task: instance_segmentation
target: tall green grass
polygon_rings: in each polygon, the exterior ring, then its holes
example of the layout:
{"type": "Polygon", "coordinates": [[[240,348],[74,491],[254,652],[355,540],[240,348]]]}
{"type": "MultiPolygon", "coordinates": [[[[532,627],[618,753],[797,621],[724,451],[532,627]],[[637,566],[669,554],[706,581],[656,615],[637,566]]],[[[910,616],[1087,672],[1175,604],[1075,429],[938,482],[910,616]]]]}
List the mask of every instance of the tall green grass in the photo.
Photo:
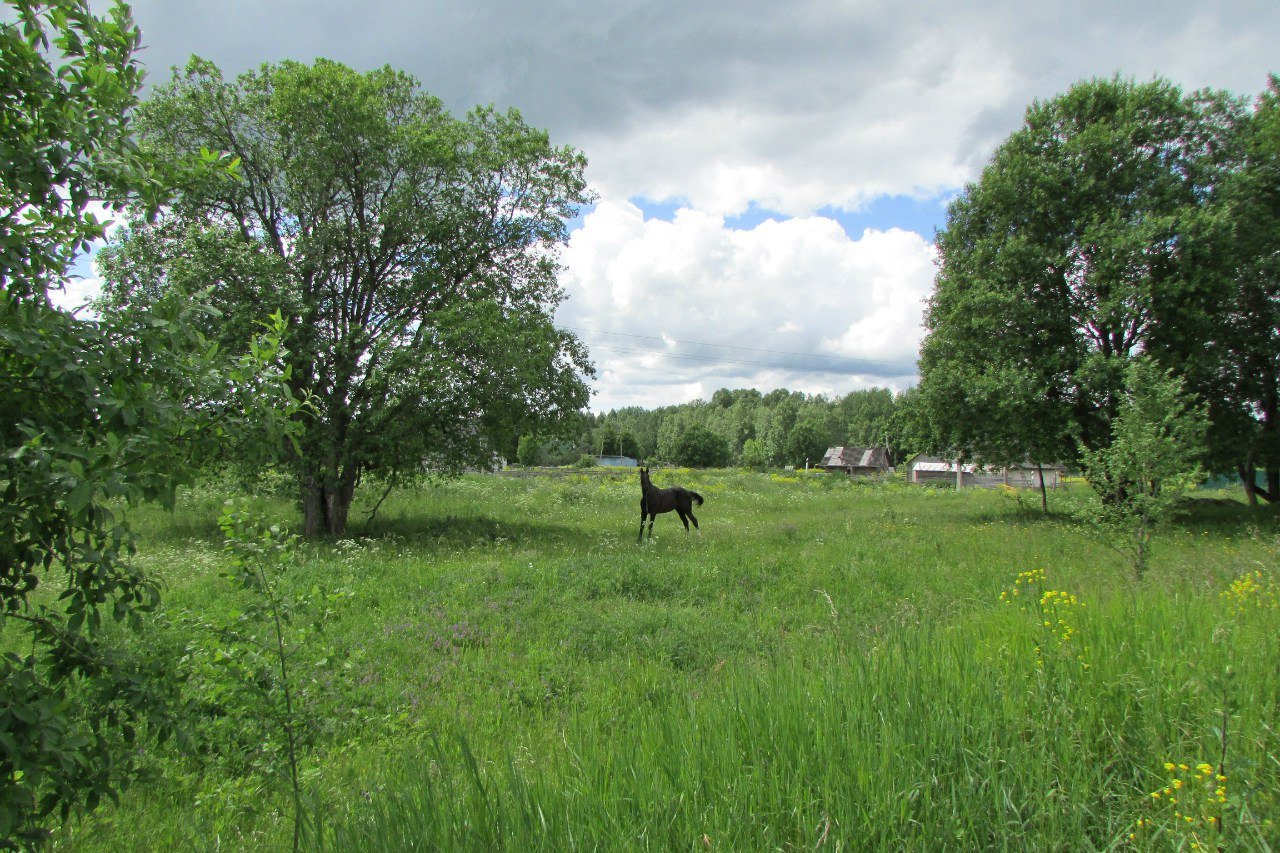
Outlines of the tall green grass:
{"type": "Polygon", "coordinates": [[[877,641],[852,643],[830,636],[808,645],[802,653],[719,671],[690,691],[673,692],[622,707],[609,716],[576,714],[564,722],[562,740],[531,755],[500,748],[478,755],[465,729],[397,758],[396,785],[322,833],[332,849],[800,849],[1104,849],[1201,843],[1233,849],[1264,849],[1275,842],[1279,784],[1274,621],[1227,628],[1203,617],[1221,610],[1158,597],[1153,601],[1105,601],[1078,629],[1088,646],[1084,661],[1048,650],[1041,666],[1033,649],[1046,638],[1022,613],[991,613],[955,626],[913,625],[877,641]],[[1153,808],[1149,793],[1164,785],[1164,761],[1220,764],[1220,725],[1228,723],[1227,771],[1232,799],[1222,830],[1175,820],[1172,811],[1153,808]],[[1137,838],[1137,820],[1146,818],[1154,827],[1137,838]]]}
{"type": "MultiPolygon", "coordinates": [[[[388,499],[375,522],[344,542],[310,545],[292,580],[298,588],[341,587],[351,593],[326,630],[326,658],[310,661],[309,712],[316,719],[304,765],[311,794],[311,845],[322,849],[1175,849],[1195,841],[1245,849],[1276,847],[1280,805],[1280,610],[1224,596],[1235,579],[1256,569],[1276,578],[1275,513],[1234,505],[1194,509],[1157,541],[1154,567],[1140,585],[1123,564],[1061,517],[996,492],[954,492],[822,477],[658,471],[657,485],[691,485],[706,497],[700,534],[686,534],[672,515],[657,520],[654,539],[637,547],[638,487],[627,475],[602,473],[553,478],[476,477],[388,499]],[[1227,784],[1221,831],[1175,817],[1177,807],[1149,796],[1171,783],[1165,762],[1220,765],[1225,723],[1227,784]],[[1047,572],[1030,603],[1004,604],[1000,598],[1028,568],[1047,572]],[[1038,595],[1065,590],[1083,603],[1043,621],[1038,595]]],[[[63,833],[58,843],[72,849],[268,848],[287,845],[288,805],[268,754],[251,755],[222,729],[237,710],[209,701],[192,725],[226,754],[155,753],[158,781],[63,833]]],[[[210,487],[186,495],[179,514],[141,518],[146,534],[140,560],[167,583],[165,613],[148,640],[180,655],[190,641],[173,614],[233,610],[237,601],[217,574],[221,558],[213,520],[226,490],[210,487]]],[[[284,517],[290,507],[264,499],[263,508],[284,517]]]]}

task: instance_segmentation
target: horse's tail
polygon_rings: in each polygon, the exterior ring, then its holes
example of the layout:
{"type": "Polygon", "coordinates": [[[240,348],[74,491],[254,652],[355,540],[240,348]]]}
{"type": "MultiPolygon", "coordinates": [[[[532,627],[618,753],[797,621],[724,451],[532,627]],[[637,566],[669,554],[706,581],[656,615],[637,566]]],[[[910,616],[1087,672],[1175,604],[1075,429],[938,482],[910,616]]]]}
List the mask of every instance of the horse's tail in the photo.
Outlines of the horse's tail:
{"type": "Polygon", "coordinates": [[[690,496],[695,500],[700,507],[704,502],[703,497],[699,494],[693,491],[689,491],[690,496]]]}

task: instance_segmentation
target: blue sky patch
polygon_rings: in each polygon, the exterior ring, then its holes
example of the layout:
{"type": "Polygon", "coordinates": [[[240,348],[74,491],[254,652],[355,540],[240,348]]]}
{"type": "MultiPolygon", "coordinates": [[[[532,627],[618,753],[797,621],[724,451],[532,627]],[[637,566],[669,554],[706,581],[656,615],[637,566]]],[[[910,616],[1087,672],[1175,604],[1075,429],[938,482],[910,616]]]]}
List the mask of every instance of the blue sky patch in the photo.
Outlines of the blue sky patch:
{"type": "MultiPolygon", "coordinates": [[[[917,233],[932,243],[936,229],[946,226],[946,206],[954,196],[949,194],[932,198],[920,199],[905,195],[882,196],[863,208],[853,212],[833,207],[823,207],[816,214],[835,220],[852,240],[859,240],[866,229],[887,230],[895,227],[917,233]]],[[[724,218],[725,227],[734,230],[751,230],[768,220],[785,221],[793,217],[753,204],[745,212],[724,218]]],[[[638,207],[646,220],[673,221],[677,211],[689,205],[684,199],[667,199],[655,201],[642,197],[633,197],[629,201],[638,207]]],[[[569,224],[571,231],[580,224],[581,216],[569,224]]],[[[590,210],[584,209],[584,216],[590,210]]]]}
{"type": "Polygon", "coordinates": [[[866,229],[886,230],[896,227],[919,234],[932,243],[936,230],[946,225],[946,208],[953,194],[927,199],[918,199],[905,195],[881,196],[862,209],[851,212],[829,207],[818,210],[819,214],[836,220],[851,239],[859,240],[866,229]]]}

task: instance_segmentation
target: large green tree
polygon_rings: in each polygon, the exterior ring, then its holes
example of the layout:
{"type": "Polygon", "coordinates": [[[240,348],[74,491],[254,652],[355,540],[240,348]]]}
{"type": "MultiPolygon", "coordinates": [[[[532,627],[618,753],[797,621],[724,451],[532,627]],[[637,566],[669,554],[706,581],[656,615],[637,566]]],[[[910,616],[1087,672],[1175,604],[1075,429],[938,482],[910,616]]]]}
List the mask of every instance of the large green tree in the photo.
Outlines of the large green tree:
{"type": "Polygon", "coordinates": [[[213,449],[247,435],[279,444],[270,398],[281,394],[283,376],[268,369],[282,325],[252,347],[254,355],[229,368],[199,331],[215,314],[186,300],[159,300],[150,309],[106,319],[81,318],[55,307],[48,294],[64,282],[78,253],[104,232],[89,203],[157,205],[170,181],[199,179],[199,169],[164,170],[137,149],[128,123],[142,75],[133,57],[140,38],[123,3],[104,16],[95,15],[84,0],[12,1],[10,20],[0,24],[0,383],[0,643],[0,848],[41,835],[47,815],[67,813],[114,795],[139,772],[138,737],[172,732],[172,684],[152,661],[137,658],[110,641],[104,623],[113,618],[140,629],[142,614],[156,603],[159,587],[130,561],[134,547],[126,513],[132,504],[149,498],[172,502],[174,490],[213,449]]]}
{"type": "Polygon", "coordinates": [[[856,446],[885,446],[892,456],[896,455],[896,439],[893,426],[896,398],[889,388],[871,388],[864,390],[851,392],[837,403],[838,416],[843,422],[844,443],[856,446]]]}
{"type": "Polygon", "coordinates": [[[798,467],[817,466],[824,457],[826,451],[830,446],[828,432],[818,419],[807,418],[797,422],[787,436],[786,445],[786,460],[798,467]]]}
{"type": "Polygon", "coordinates": [[[588,401],[586,351],[572,334],[554,328],[551,315],[560,298],[556,251],[566,237],[566,222],[588,198],[580,153],[552,143],[515,113],[480,107],[458,120],[410,76],[386,67],[363,74],[333,62],[268,64],[228,82],[210,62],[194,59],[142,107],[138,124],[144,142],[166,157],[181,157],[205,148],[239,157],[242,180],[192,182],[155,225],[138,224],[105,263],[114,305],[127,309],[160,293],[210,291],[227,318],[222,330],[235,334],[265,307],[279,307],[291,319],[288,347],[295,391],[314,398],[317,415],[305,419],[297,466],[306,534],[343,534],[356,486],[370,472],[392,481],[430,470],[446,472],[488,462],[495,450],[514,447],[521,433],[552,434],[588,401]]]}
{"type": "MultiPolygon", "coordinates": [[[[1164,80],[1145,83],[1109,79],[1080,82],[1063,95],[1029,106],[1023,126],[1001,145],[982,175],[950,206],[947,226],[938,236],[940,267],[926,316],[927,336],[921,349],[921,383],[913,401],[930,448],[993,462],[1076,460],[1079,452],[1108,446],[1128,362],[1143,351],[1180,374],[1212,371],[1202,321],[1220,308],[1224,294],[1202,221],[1204,207],[1230,166],[1229,150],[1241,115],[1241,103],[1224,95],[1186,95],[1164,80]]],[[[1210,417],[1226,418],[1221,407],[1210,406],[1210,417]]]]}
{"type": "Polygon", "coordinates": [[[1215,317],[1218,322],[1206,345],[1217,358],[1211,363],[1217,368],[1198,383],[1222,389],[1224,417],[1217,418],[1218,445],[1228,448],[1213,461],[1218,470],[1236,467],[1251,503],[1260,495],[1271,501],[1280,501],[1280,78],[1272,76],[1250,115],[1240,125],[1237,165],[1222,183],[1209,217],[1227,279],[1223,288],[1228,295],[1215,317]],[[1266,471],[1266,487],[1255,488],[1258,469],[1266,471]]]}

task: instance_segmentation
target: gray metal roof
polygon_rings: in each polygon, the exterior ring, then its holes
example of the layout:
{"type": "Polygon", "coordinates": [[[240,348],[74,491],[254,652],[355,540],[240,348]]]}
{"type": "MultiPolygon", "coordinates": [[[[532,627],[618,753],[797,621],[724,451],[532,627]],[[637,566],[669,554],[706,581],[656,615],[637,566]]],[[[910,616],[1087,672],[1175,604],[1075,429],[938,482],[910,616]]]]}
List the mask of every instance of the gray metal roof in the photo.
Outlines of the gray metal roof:
{"type": "Polygon", "coordinates": [[[891,468],[885,448],[878,447],[870,447],[866,448],[837,446],[829,448],[821,461],[820,465],[826,467],[883,468],[891,468]]]}

